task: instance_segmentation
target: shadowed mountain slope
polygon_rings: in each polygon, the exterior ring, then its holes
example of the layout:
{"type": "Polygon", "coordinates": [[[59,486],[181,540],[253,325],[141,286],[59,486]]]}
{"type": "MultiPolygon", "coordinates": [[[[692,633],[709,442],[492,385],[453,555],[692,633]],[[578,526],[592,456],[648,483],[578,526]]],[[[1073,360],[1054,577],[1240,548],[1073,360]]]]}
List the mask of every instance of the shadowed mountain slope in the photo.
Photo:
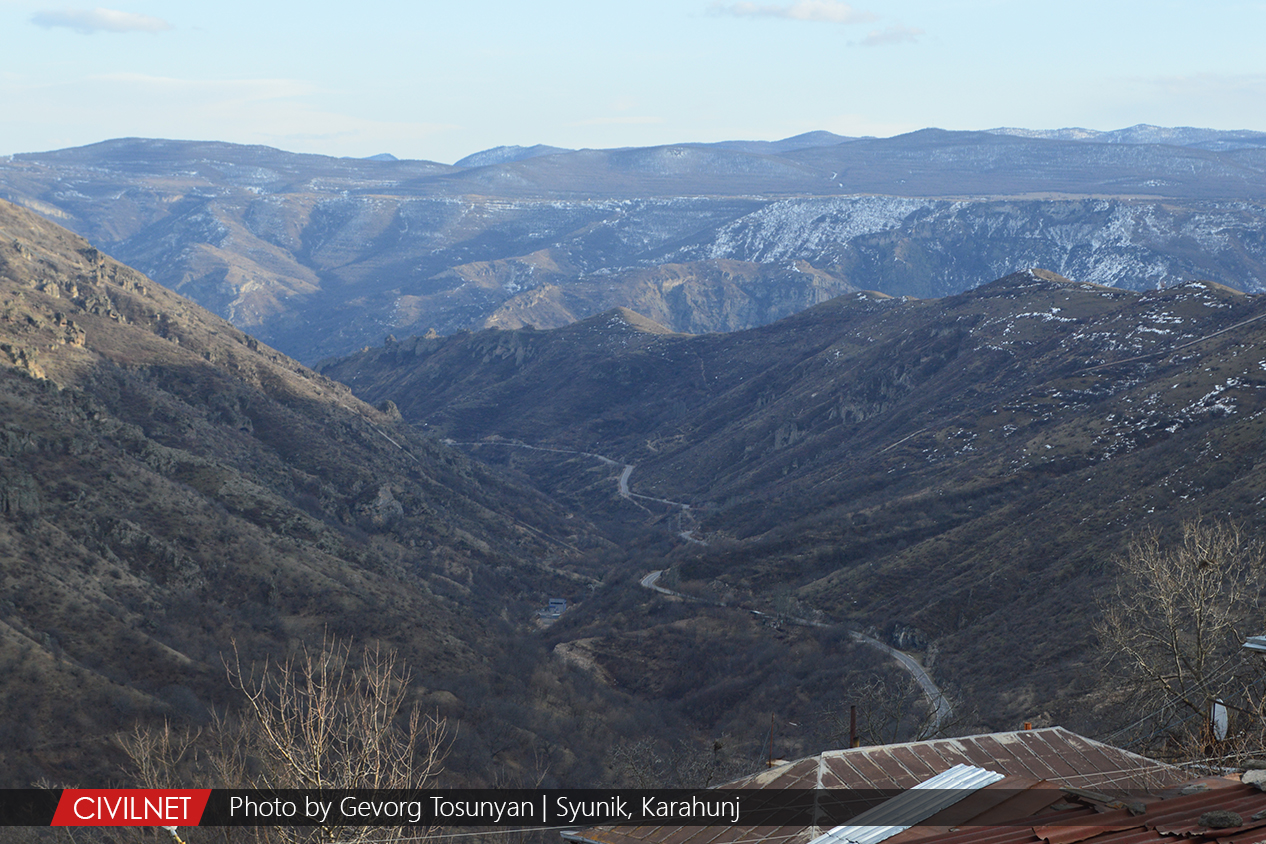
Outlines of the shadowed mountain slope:
{"type": "MultiPolygon", "coordinates": [[[[236,642],[245,660],[284,653],[298,641],[318,642],[325,633],[397,647],[419,680],[414,697],[464,725],[453,781],[490,782],[495,751],[504,774],[531,758],[533,742],[557,743],[555,777],[577,764],[578,733],[563,734],[556,713],[587,694],[525,634],[534,612],[551,595],[581,592],[591,580],[586,553],[609,547],[586,523],[534,492],[409,429],[392,406],[369,407],[342,385],[314,373],[31,212],[0,202],[0,665],[0,750],[5,786],[28,785],[39,777],[101,785],[120,772],[114,731],[162,717],[196,725],[233,702],[220,658],[236,642]],[[514,706],[490,712],[492,682],[514,706]],[[548,690],[553,709],[532,702],[548,690]]],[[[589,707],[601,712],[609,703],[587,697],[589,707]]]]}
{"type": "MultiPolygon", "coordinates": [[[[1202,281],[1144,294],[1078,282],[1032,269],[941,300],[904,300],[863,293],[848,294],[771,325],[726,335],[688,336],[639,329],[621,314],[608,313],[556,331],[492,331],[443,339],[403,341],[340,361],[323,369],[372,401],[390,397],[408,418],[466,443],[492,437],[597,452],[637,467],[629,480],[633,492],[688,504],[707,546],[683,543],[674,567],[683,583],[769,612],[789,594],[830,619],[879,630],[905,629],[908,640],[934,644],[937,674],[979,708],[984,725],[1001,727],[1040,713],[1089,729],[1114,716],[1097,710],[1112,684],[1096,684],[1091,627],[1095,597],[1115,581],[1111,561],[1137,533],[1154,528],[1170,540],[1183,519],[1216,512],[1258,530],[1266,484],[1266,300],[1202,281]]],[[[516,452],[514,460],[552,489],[567,481],[516,452]]]]}
{"type": "Polygon", "coordinates": [[[732,331],[771,322],[855,289],[850,283],[799,260],[780,265],[717,259],[608,273],[583,279],[539,284],[504,301],[484,322],[487,327],[514,328],[530,325],[541,328],[561,327],[611,307],[626,307],[684,333],[700,333],[732,331]]]}

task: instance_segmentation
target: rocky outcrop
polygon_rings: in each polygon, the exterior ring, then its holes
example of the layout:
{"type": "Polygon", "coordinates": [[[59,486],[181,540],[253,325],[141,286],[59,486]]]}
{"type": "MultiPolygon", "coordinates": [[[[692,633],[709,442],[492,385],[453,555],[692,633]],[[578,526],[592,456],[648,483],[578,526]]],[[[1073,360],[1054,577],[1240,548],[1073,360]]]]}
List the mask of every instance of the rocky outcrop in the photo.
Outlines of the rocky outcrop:
{"type": "Polygon", "coordinates": [[[41,510],[41,500],[38,483],[30,474],[18,469],[0,467],[0,515],[13,520],[38,517],[41,510]]]}

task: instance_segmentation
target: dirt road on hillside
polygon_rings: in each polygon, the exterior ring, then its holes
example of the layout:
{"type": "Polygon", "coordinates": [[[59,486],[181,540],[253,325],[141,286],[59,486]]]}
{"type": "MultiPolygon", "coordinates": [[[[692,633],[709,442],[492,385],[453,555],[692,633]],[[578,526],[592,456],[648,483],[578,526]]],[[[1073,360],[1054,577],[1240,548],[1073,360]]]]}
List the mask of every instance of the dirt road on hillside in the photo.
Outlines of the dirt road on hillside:
{"type": "Polygon", "coordinates": [[[688,526],[694,524],[694,516],[690,504],[631,492],[629,480],[636,466],[629,464],[595,453],[576,450],[534,446],[517,441],[463,442],[446,439],[442,441],[447,445],[472,447],[487,446],[515,447],[528,450],[585,456],[598,460],[607,465],[623,467],[617,479],[617,489],[619,496],[648,512],[652,512],[639,502],[643,501],[652,502],[678,509],[679,513],[679,537],[692,544],[707,545],[706,541],[695,536],[696,528],[688,526]]]}
{"type": "MultiPolygon", "coordinates": [[[[855,641],[861,642],[884,652],[896,660],[901,667],[914,677],[932,709],[932,730],[937,731],[952,718],[953,711],[951,703],[916,658],[863,633],[852,631],[849,636],[855,641]]],[[[659,579],[664,573],[663,569],[649,572],[640,582],[642,586],[662,594],[716,606],[726,605],[701,599],[671,590],[658,584],[659,579]]],[[[808,619],[784,616],[784,620],[803,626],[824,627],[833,626],[822,622],[808,619]]],[[[760,616],[767,616],[771,614],[755,610],[742,610],[760,616]]]]}

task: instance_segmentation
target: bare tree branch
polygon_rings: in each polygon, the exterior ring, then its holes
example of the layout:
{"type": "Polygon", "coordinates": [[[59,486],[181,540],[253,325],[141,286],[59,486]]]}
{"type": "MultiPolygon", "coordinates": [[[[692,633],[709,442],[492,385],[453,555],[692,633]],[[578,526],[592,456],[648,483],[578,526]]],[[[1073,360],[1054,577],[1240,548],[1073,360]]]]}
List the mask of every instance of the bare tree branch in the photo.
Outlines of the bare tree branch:
{"type": "MultiPolygon", "coordinates": [[[[1140,736],[1164,737],[1172,747],[1207,748],[1211,740],[1204,725],[1212,702],[1221,696],[1244,713],[1257,712],[1259,667],[1241,657],[1239,650],[1249,625],[1260,622],[1259,611],[1265,565],[1262,546],[1236,525],[1197,519],[1183,524],[1180,542],[1166,546],[1154,531],[1136,540],[1117,564],[1119,576],[1113,592],[1100,600],[1101,618],[1096,628],[1108,671],[1126,689],[1139,717],[1140,736]]],[[[1240,718],[1240,730],[1260,730],[1260,718],[1240,718]]]]}
{"type": "MultiPolygon", "coordinates": [[[[282,662],[267,661],[255,671],[243,666],[236,648],[226,666],[230,684],[243,694],[244,706],[239,716],[217,715],[208,730],[180,733],[169,726],[141,728],[120,740],[146,787],[173,787],[177,782],[206,787],[281,789],[422,789],[441,771],[447,748],[445,720],[407,704],[410,678],[393,653],[373,644],[354,655],[349,642],[326,638],[318,651],[305,647],[282,662]]],[[[260,828],[235,830],[235,840],[300,842],[328,840],[389,842],[404,836],[414,841],[425,830],[370,828],[260,828]]]]}

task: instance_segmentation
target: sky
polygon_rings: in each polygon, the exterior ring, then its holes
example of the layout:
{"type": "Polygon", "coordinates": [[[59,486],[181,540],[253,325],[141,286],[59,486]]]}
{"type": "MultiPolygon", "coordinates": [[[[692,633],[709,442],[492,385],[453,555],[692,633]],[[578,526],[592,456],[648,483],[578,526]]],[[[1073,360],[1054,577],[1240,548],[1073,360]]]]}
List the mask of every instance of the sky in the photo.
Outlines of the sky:
{"type": "Polygon", "coordinates": [[[980,129],[999,127],[1117,129],[1141,123],[1266,131],[1266,0],[769,0],[414,0],[410,2],[103,0],[109,6],[61,5],[59,0],[0,0],[0,154],[51,150],[121,137],[217,140],[340,156],[393,155],[448,163],[499,144],[594,148],[731,140],[772,140],[821,129],[849,136],[889,136],[923,128],[980,129]]]}

